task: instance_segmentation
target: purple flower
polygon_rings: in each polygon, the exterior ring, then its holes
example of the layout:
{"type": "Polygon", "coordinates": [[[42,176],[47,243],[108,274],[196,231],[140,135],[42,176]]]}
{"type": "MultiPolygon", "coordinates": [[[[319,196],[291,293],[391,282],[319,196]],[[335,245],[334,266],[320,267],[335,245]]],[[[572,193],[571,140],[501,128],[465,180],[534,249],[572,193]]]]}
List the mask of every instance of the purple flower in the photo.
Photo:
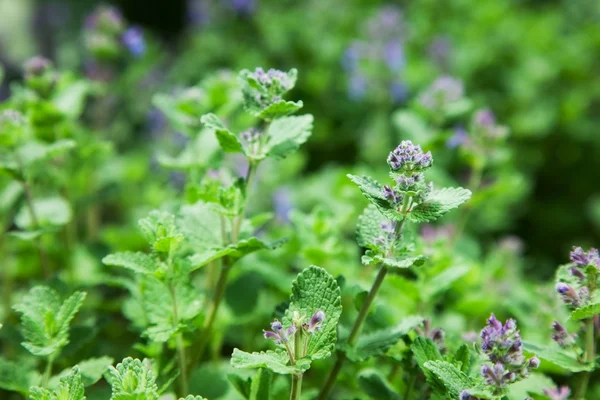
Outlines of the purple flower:
{"type": "Polygon", "coordinates": [[[582,287],[577,291],[570,285],[563,282],[558,282],[555,287],[557,292],[561,295],[562,300],[568,305],[575,307],[578,307],[583,304],[585,300],[587,300],[589,293],[586,287],[582,287]]]}
{"type": "Polygon", "coordinates": [[[446,146],[451,149],[459,147],[464,145],[469,142],[469,137],[467,131],[462,127],[460,126],[456,128],[455,127],[453,135],[446,141],[446,146]]]}
{"type": "Polygon", "coordinates": [[[124,32],[122,36],[122,42],[127,48],[133,56],[138,57],[144,54],[146,50],[146,45],[143,34],[143,30],[139,27],[135,26],[131,27],[124,32]]]}
{"type": "Polygon", "coordinates": [[[277,344],[284,344],[288,342],[290,337],[295,333],[296,329],[293,325],[284,330],[282,323],[276,319],[272,322],[271,327],[272,331],[263,330],[264,338],[273,340],[277,344]]]}
{"type": "Polygon", "coordinates": [[[463,83],[459,80],[449,76],[444,76],[437,78],[427,90],[420,95],[419,101],[423,107],[433,110],[438,110],[446,106],[451,103],[456,102],[464,96],[464,88],[463,83]]]}
{"type": "Polygon", "coordinates": [[[408,173],[412,174],[420,172],[430,167],[433,162],[432,156],[430,152],[424,153],[419,145],[414,145],[411,141],[405,140],[400,143],[389,155],[387,160],[388,164],[393,171],[408,173]]]}
{"type": "Polygon", "coordinates": [[[306,331],[310,334],[314,334],[315,332],[320,330],[322,327],[323,322],[325,319],[325,314],[323,311],[319,310],[315,312],[315,313],[311,318],[308,324],[305,324],[306,331]]]}
{"type": "Polygon", "coordinates": [[[561,387],[544,389],[543,391],[545,395],[549,397],[552,400],[565,400],[569,399],[571,392],[571,391],[568,387],[564,386],[561,387]]]}
{"type": "Polygon", "coordinates": [[[449,40],[445,37],[437,37],[430,45],[428,49],[428,55],[437,65],[443,69],[446,69],[448,66],[449,57],[451,49],[451,45],[449,40]]]}
{"type": "Polygon", "coordinates": [[[408,89],[405,83],[396,80],[391,83],[389,91],[390,96],[393,102],[397,104],[405,101],[408,95],[408,89]]]}
{"type": "Polygon", "coordinates": [[[571,335],[558,321],[554,321],[552,325],[553,335],[552,333],[552,338],[560,347],[567,348],[572,347],[575,343],[575,335],[571,335]]]}
{"type": "Polygon", "coordinates": [[[289,222],[289,214],[293,207],[290,190],[285,187],[283,187],[276,190],[273,195],[273,199],[275,214],[278,219],[283,222],[289,222]]]}
{"type": "Polygon", "coordinates": [[[480,400],[476,397],[471,395],[468,391],[465,390],[461,392],[459,400],[480,400]]]}
{"type": "Polygon", "coordinates": [[[487,109],[481,109],[475,112],[473,116],[473,128],[475,132],[484,137],[490,139],[495,139],[502,138],[507,136],[508,132],[507,128],[496,124],[496,118],[492,111],[486,108],[487,109]]]}
{"type": "Polygon", "coordinates": [[[515,320],[509,319],[503,324],[492,314],[487,321],[487,324],[481,332],[482,343],[481,347],[491,364],[485,364],[482,368],[481,373],[488,385],[494,387],[495,393],[499,393],[503,391],[506,385],[527,377],[531,369],[535,369],[539,367],[540,361],[535,356],[527,360],[523,354],[522,342],[515,320]]]}
{"type": "Polygon", "coordinates": [[[404,67],[405,63],[404,52],[402,42],[398,39],[393,39],[384,44],[383,57],[387,66],[391,72],[400,72],[404,67]]]}
{"type": "Polygon", "coordinates": [[[402,202],[404,196],[400,193],[395,190],[388,185],[384,185],[383,188],[383,195],[385,199],[387,199],[390,203],[394,204],[398,204],[402,202]]]}
{"type": "Polygon", "coordinates": [[[52,62],[46,58],[41,56],[34,56],[26,61],[24,65],[24,69],[26,78],[29,77],[41,76],[52,68],[52,62]]]}
{"type": "Polygon", "coordinates": [[[574,247],[570,254],[570,259],[576,266],[581,267],[585,267],[589,265],[593,265],[600,269],[600,258],[598,250],[594,248],[590,249],[587,253],[580,247],[574,247]]]}
{"type": "Polygon", "coordinates": [[[364,75],[359,72],[355,72],[350,75],[349,80],[348,93],[349,97],[353,100],[359,100],[365,97],[367,90],[367,80],[364,75]]]}
{"type": "Polygon", "coordinates": [[[265,87],[278,86],[284,91],[290,90],[293,86],[294,82],[288,75],[288,74],[282,71],[274,69],[269,69],[266,73],[262,67],[257,67],[252,75],[255,80],[265,87]]]}
{"type": "Polygon", "coordinates": [[[230,0],[230,6],[236,13],[241,14],[248,15],[254,12],[256,5],[254,0],[230,0]]]}
{"type": "Polygon", "coordinates": [[[255,143],[259,140],[261,136],[261,132],[259,130],[254,128],[251,128],[241,133],[241,136],[244,141],[249,144],[255,143]]]}

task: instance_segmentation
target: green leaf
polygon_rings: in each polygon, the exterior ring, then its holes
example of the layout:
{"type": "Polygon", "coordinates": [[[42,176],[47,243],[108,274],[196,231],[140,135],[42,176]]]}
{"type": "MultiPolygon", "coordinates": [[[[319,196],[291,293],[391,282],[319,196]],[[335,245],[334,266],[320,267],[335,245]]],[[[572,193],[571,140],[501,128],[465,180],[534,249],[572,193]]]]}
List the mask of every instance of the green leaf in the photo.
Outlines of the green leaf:
{"type": "Polygon", "coordinates": [[[470,370],[472,363],[472,357],[471,352],[469,348],[466,344],[462,344],[458,349],[454,355],[452,360],[453,364],[457,366],[460,370],[466,374],[468,374],[470,370]]]}
{"type": "Polygon", "coordinates": [[[143,235],[156,252],[167,253],[177,250],[185,237],[179,231],[175,223],[175,216],[167,212],[155,210],[150,212],[149,216],[138,221],[138,224],[143,235]]]}
{"type": "Polygon", "coordinates": [[[335,279],[325,269],[315,266],[311,266],[302,271],[293,283],[292,288],[292,294],[290,298],[290,305],[283,318],[284,326],[292,325],[292,317],[295,313],[309,320],[319,309],[325,313],[325,319],[320,330],[309,336],[306,355],[313,360],[328,358],[334,349],[337,338],[337,324],[342,310],[340,289],[335,279]]]}
{"type": "Polygon", "coordinates": [[[383,186],[373,179],[367,176],[359,176],[348,174],[347,176],[357,185],[365,197],[373,204],[388,218],[397,220],[399,214],[392,207],[387,199],[383,196],[383,186]]]}
{"type": "Polygon", "coordinates": [[[436,361],[428,361],[423,364],[424,368],[432,373],[443,385],[447,390],[444,394],[449,395],[449,397],[454,399],[458,398],[461,392],[466,389],[477,386],[477,381],[464,373],[454,365],[445,361],[438,360],[436,361]]]}
{"type": "Polygon", "coordinates": [[[402,400],[402,397],[398,394],[392,385],[382,376],[380,372],[373,369],[369,369],[361,372],[358,378],[358,382],[361,389],[372,399],[391,400],[402,400]]]}
{"type": "Polygon", "coordinates": [[[273,376],[271,371],[267,369],[259,369],[256,374],[252,379],[251,383],[250,388],[249,400],[265,400],[270,399],[271,387],[273,376]]]}
{"type": "Polygon", "coordinates": [[[223,151],[235,153],[245,153],[243,145],[238,136],[228,130],[219,118],[214,114],[209,114],[202,116],[201,121],[206,127],[214,132],[223,151]]]}
{"type": "MultiPolygon", "coordinates": [[[[98,382],[114,361],[111,357],[105,357],[93,358],[79,362],[76,365],[81,376],[81,380],[84,386],[87,387],[92,385],[98,382]]],[[[48,385],[51,389],[59,386],[60,380],[72,373],[72,368],[68,369],[64,370],[57,375],[52,377],[48,385]]]]}
{"type": "Polygon", "coordinates": [[[22,394],[26,394],[31,386],[40,378],[35,371],[26,369],[21,363],[10,361],[0,356],[0,389],[18,392],[22,394]]]}
{"type": "Polygon", "coordinates": [[[69,341],[69,324],[81,306],[86,294],[82,292],[76,292],[62,303],[57,293],[51,288],[44,286],[38,286],[31,289],[13,308],[21,314],[22,333],[26,341],[21,344],[33,354],[39,356],[47,356],[56,352],[66,345],[69,341]]]}
{"type": "Polygon", "coordinates": [[[432,221],[441,217],[451,210],[458,207],[465,202],[471,197],[471,193],[469,190],[462,188],[444,188],[440,190],[433,190],[427,197],[424,202],[417,205],[408,213],[408,217],[411,221],[420,223],[432,221]]]}
{"type": "Polygon", "coordinates": [[[600,314],[600,303],[593,303],[579,308],[575,310],[571,313],[570,320],[579,321],[585,319],[591,318],[599,314],[600,314]]]}
{"type": "Polygon", "coordinates": [[[289,365],[289,356],[284,350],[274,351],[268,350],[265,352],[261,352],[247,353],[235,348],[231,358],[231,365],[235,368],[265,368],[279,374],[292,374],[296,372],[304,372],[311,364],[301,364],[297,363],[296,366],[289,365]]]}
{"type": "Polygon", "coordinates": [[[284,158],[298,149],[311,135],[313,124],[313,116],[309,114],[308,115],[285,117],[274,120],[269,126],[266,133],[268,138],[264,146],[264,153],[268,156],[279,159],[284,158]]]}
{"type": "Polygon", "coordinates": [[[84,386],[82,382],[82,377],[77,367],[74,367],[69,374],[61,378],[57,387],[54,391],[40,387],[32,387],[29,399],[33,400],[85,400],[84,386]]]}
{"type": "Polygon", "coordinates": [[[367,248],[378,248],[377,241],[382,236],[382,230],[381,225],[388,220],[377,208],[374,204],[369,204],[358,218],[357,231],[357,241],[359,246],[367,248]]]}
{"type": "Polygon", "coordinates": [[[282,100],[271,104],[265,108],[254,114],[259,118],[267,121],[271,121],[294,113],[303,107],[303,102],[301,101],[295,102],[282,100]]]}
{"type": "Polygon", "coordinates": [[[576,357],[558,347],[546,347],[532,343],[524,342],[523,345],[524,350],[535,355],[542,360],[552,363],[571,372],[576,372],[591,371],[595,368],[593,363],[585,364],[578,361],[576,357]]]}
{"type": "Polygon", "coordinates": [[[128,269],[138,273],[151,275],[155,273],[159,265],[159,261],[156,256],[139,252],[123,252],[119,253],[111,254],[103,258],[102,261],[105,265],[116,266],[128,269]]]}
{"type": "Polygon", "coordinates": [[[452,266],[435,275],[433,278],[423,283],[421,290],[421,295],[423,299],[427,300],[432,298],[436,295],[445,291],[452,286],[455,282],[466,274],[470,269],[470,267],[466,265],[459,265],[455,266],[452,266]]]}
{"type": "Polygon", "coordinates": [[[33,202],[33,208],[35,212],[38,225],[34,224],[29,207],[25,203],[15,218],[15,223],[21,230],[32,230],[41,227],[52,227],[65,225],[72,219],[72,211],[68,202],[60,197],[56,196],[54,197],[35,199],[33,202]]]}
{"type": "Polygon", "coordinates": [[[265,249],[275,249],[287,242],[286,238],[271,242],[265,242],[255,237],[249,237],[251,238],[241,240],[236,243],[223,248],[218,248],[206,249],[201,252],[195,254],[190,257],[190,261],[192,265],[191,271],[195,270],[217,259],[227,256],[234,262],[251,253],[265,249]]]}
{"type": "Polygon", "coordinates": [[[154,400],[158,399],[158,388],[155,381],[155,378],[150,367],[149,363],[144,363],[138,359],[134,359],[127,357],[115,367],[111,366],[105,374],[105,378],[112,388],[112,394],[110,400],[154,400]]]}
{"type": "Polygon", "coordinates": [[[72,119],[77,119],[82,113],[85,107],[86,98],[91,94],[93,88],[89,81],[79,80],[68,85],[60,90],[54,98],[53,100],[54,104],[58,110],[72,119]]]}
{"type": "Polygon", "coordinates": [[[413,256],[403,255],[401,254],[390,257],[386,257],[373,250],[367,250],[361,259],[363,264],[368,265],[372,265],[378,263],[390,268],[397,268],[401,269],[405,268],[409,268],[413,266],[417,267],[423,265],[427,261],[427,257],[423,255],[413,256]]]}
{"type": "Polygon", "coordinates": [[[204,397],[197,395],[196,396],[192,395],[189,395],[184,398],[180,398],[179,400],[207,400],[204,397]]]}
{"type": "Polygon", "coordinates": [[[362,334],[358,342],[354,348],[348,348],[346,344],[340,347],[346,352],[347,357],[353,362],[362,362],[370,358],[385,354],[389,348],[395,344],[405,335],[423,322],[423,317],[419,316],[410,316],[402,320],[397,324],[389,328],[373,332],[362,334]]]}

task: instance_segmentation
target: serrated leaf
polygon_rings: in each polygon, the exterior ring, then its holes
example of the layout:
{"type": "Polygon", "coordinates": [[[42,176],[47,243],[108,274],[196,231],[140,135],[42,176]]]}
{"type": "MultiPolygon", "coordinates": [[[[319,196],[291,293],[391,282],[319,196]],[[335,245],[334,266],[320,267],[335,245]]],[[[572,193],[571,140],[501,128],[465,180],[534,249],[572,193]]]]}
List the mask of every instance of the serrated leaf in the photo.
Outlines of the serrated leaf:
{"type": "Polygon", "coordinates": [[[21,319],[22,333],[26,341],[21,344],[33,354],[39,356],[47,356],[56,352],[66,345],[69,341],[69,324],[81,306],[85,297],[85,292],[76,292],[62,303],[57,293],[51,288],[44,286],[38,286],[31,289],[13,309],[22,314],[21,319]]]}
{"type": "Polygon", "coordinates": [[[408,268],[415,266],[417,267],[423,265],[427,261],[427,257],[423,255],[414,256],[398,255],[390,257],[386,257],[373,250],[367,250],[361,259],[363,264],[367,265],[380,264],[390,268],[397,268],[401,269],[408,268]]]}
{"type": "Polygon", "coordinates": [[[573,311],[570,316],[570,320],[578,321],[586,319],[591,318],[599,314],[600,314],[600,303],[593,303],[579,308],[573,311]]]}
{"type": "Polygon", "coordinates": [[[149,363],[144,363],[140,360],[127,357],[115,367],[111,366],[105,374],[105,378],[112,388],[112,394],[110,400],[154,400],[158,399],[158,388],[155,381],[155,378],[150,367],[149,363]]]}
{"type": "Polygon", "coordinates": [[[201,121],[206,127],[214,132],[223,151],[235,153],[244,153],[244,147],[238,136],[228,130],[219,118],[214,114],[208,114],[201,117],[201,121]]]}
{"type": "Polygon", "coordinates": [[[523,345],[524,350],[535,355],[542,360],[552,363],[571,372],[577,372],[590,371],[594,369],[594,364],[592,363],[587,364],[581,363],[572,355],[560,348],[554,347],[546,347],[531,343],[524,342],[523,345]]]}
{"type": "Polygon", "coordinates": [[[22,394],[26,394],[37,379],[38,377],[35,371],[24,369],[22,364],[8,360],[0,356],[0,389],[18,392],[22,394]]]}
{"type": "Polygon", "coordinates": [[[296,372],[306,370],[310,365],[302,364],[303,369],[299,365],[293,366],[289,365],[289,356],[285,351],[281,350],[276,352],[276,351],[267,350],[266,352],[261,352],[247,353],[236,348],[235,347],[231,359],[231,365],[235,368],[265,368],[279,374],[292,374],[296,372]]]}
{"type": "Polygon", "coordinates": [[[49,227],[62,226],[68,223],[72,217],[72,212],[70,204],[63,198],[57,196],[53,197],[36,199],[33,202],[33,207],[39,227],[35,225],[30,210],[25,203],[15,217],[15,223],[21,230],[31,230],[42,227],[49,227]]]}
{"type": "Polygon", "coordinates": [[[398,213],[393,210],[388,200],[384,197],[383,190],[383,186],[373,179],[367,176],[358,176],[349,174],[347,175],[351,180],[351,181],[357,185],[365,197],[374,205],[379,209],[379,211],[387,217],[395,220],[398,219],[398,213]]]}
{"type": "Polygon", "coordinates": [[[219,248],[207,249],[195,254],[190,257],[190,261],[192,265],[191,272],[217,259],[227,256],[234,262],[251,253],[265,249],[275,249],[287,242],[286,238],[271,242],[265,242],[255,237],[241,240],[236,243],[223,248],[219,248]]]}
{"type": "Polygon", "coordinates": [[[155,251],[167,253],[178,249],[185,237],[179,231],[175,223],[175,216],[167,212],[155,210],[149,213],[148,217],[139,220],[138,225],[143,235],[155,251]]]}
{"type": "Polygon", "coordinates": [[[466,374],[470,374],[469,373],[472,363],[472,359],[471,352],[469,348],[466,344],[462,344],[458,349],[454,355],[452,361],[460,370],[466,374]]]}
{"type": "Polygon", "coordinates": [[[116,266],[128,269],[138,273],[151,275],[155,273],[159,265],[159,261],[156,256],[139,252],[122,252],[105,256],[102,261],[105,265],[116,266]]]}
{"type": "Polygon", "coordinates": [[[313,116],[309,114],[308,115],[285,117],[274,120],[269,126],[266,133],[268,138],[264,146],[264,153],[268,156],[279,159],[284,158],[298,149],[311,135],[313,124],[313,116]]]}
{"type": "Polygon", "coordinates": [[[427,197],[424,202],[417,205],[408,213],[408,217],[411,221],[420,223],[432,221],[441,217],[451,210],[458,207],[465,202],[471,197],[471,193],[469,190],[462,188],[444,188],[440,190],[433,190],[427,197]]]}
{"type": "Polygon", "coordinates": [[[446,389],[447,390],[445,394],[452,398],[457,398],[463,390],[477,386],[477,381],[468,376],[454,365],[445,361],[438,360],[436,361],[428,361],[423,364],[424,368],[436,376],[446,389]]]}
{"type": "Polygon", "coordinates": [[[33,400],[85,400],[84,385],[83,386],[81,375],[77,367],[74,367],[69,374],[61,378],[59,383],[55,390],[51,390],[40,387],[32,387],[29,399],[33,400]]]}
{"type": "Polygon", "coordinates": [[[405,335],[423,322],[423,317],[417,316],[411,316],[402,320],[397,324],[389,328],[373,332],[362,334],[354,348],[340,347],[346,352],[347,358],[353,362],[362,362],[370,358],[385,354],[389,348],[395,344],[405,335]]]}
{"type": "Polygon", "coordinates": [[[204,397],[197,395],[196,396],[192,395],[189,395],[184,398],[180,398],[179,400],[207,400],[204,397]]]}
{"type": "Polygon", "coordinates": [[[382,224],[388,220],[378,209],[375,205],[369,204],[358,218],[357,229],[357,241],[360,247],[371,248],[377,247],[377,240],[382,236],[382,224]]]}
{"type": "MultiPolygon", "coordinates": [[[[76,365],[81,376],[81,380],[84,386],[87,387],[92,385],[99,381],[114,361],[112,357],[106,357],[93,358],[79,362],[76,365]]],[[[54,388],[58,386],[61,379],[71,374],[72,368],[64,370],[52,378],[51,379],[48,385],[50,388],[54,388]]]]}
{"type": "Polygon", "coordinates": [[[303,107],[303,103],[304,102],[300,101],[295,102],[282,100],[271,104],[265,108],[257,112],[254,112],[255,115],[260,118],[267,121],[271,121],[294,113],[303,107]]]}
{"type": "Polygon", "coordinates": [[[299,274],[292,286],[292,294],[290,298],[290,305],[283,318],[284,326],[292,325],[292,317],[295,313],[309,320],[319,309],[325,313],[325,319],[320,330],[309,336],[306,348],[308,357],[313,360],[328,358],[334,349],[337,338],[337,324],[342,311],[341,298],[341,292],[336,280],[325,269],[315,266],[310,266],[299,274]]]}

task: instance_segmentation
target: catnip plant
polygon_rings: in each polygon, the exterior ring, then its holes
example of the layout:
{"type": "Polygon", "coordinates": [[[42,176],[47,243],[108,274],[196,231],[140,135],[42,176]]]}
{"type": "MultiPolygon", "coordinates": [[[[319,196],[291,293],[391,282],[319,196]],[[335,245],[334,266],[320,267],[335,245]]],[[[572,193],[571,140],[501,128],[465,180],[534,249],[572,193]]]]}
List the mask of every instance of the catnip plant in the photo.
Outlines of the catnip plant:
{"type": "Polygon", "coordinates": [[[367,208],[359,220],[357,237],[359,245],[367,249],[362,259],[364,265],[377,265],[379,270],[372,286],[367,295],[346,339],[337,354],[336,362],[328,376],[319,395],[319,399],[327,399],[335,384],[349,353],[355,351],[368,313],[385,278],[389,271],[420,266],[425,262],[426,256],[413,253],[413,244],[404,240],[403,228],[406,222],[420,223],[435,220],[468,200],[471,194],[468,190],[460,188],[447,188],[434,190],[432,182],[426,182],[424,172],[432,166],[433,158],[430,152],[423,152],[421,148],[409,141],[402,141],[388,156],[387,161],[390,171],[390,177],[393,181],[393,185],[382,185],[370,177],[350,175],[348,176],[358,187],[371,204],[367,208]]]}

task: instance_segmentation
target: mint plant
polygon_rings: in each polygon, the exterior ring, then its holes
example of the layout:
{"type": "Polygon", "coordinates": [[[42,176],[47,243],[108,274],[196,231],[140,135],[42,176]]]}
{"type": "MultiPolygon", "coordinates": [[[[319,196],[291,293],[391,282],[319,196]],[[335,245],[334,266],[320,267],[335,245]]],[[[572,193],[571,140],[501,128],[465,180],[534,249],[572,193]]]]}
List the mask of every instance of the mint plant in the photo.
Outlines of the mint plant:
{"type": "MultiPolygon", "coordinates": [[[[324,270],[318,267],[311,266],[300,273],[293,283],[289,306],[285,313],[282,321],[275,319],[271,325],[271,331],[264,330],[264,337],[273,341],[278,347],[276,351],[270,350],[258,353],[247,353],[235,348],[231,360],[232,366],[236,368],[264,368],[278,374],[287,374],[292,375],[292,380],[290,392],[290,399],[300,399],[303,375],[310,368],[312,361],[324,359],[330,356],[335,347],[337,324],[342,311],[340,290],[335,279],[324,270]]],[[[268,388],[264,389],[268,394],[268,388]]]]}
{"type": "Polygon", "coordinates": [[[343,365],[348,357],[348,351],[352,352],[359,343],[360,334],[371,306],[389,270],[417,267],[425,262],[426,256],[413,254],[411,243],[404,240],[403,229],[406,221],[418,223],[436,220],[470,198],[470,191],[460,188],[433,189],[433,183],[425,181],[424,171],[432,166],[433,160],[430,152],[424,153],[419,146],[409,141],[403,141],[389,155],[387,160],[393,185],[382,185],[370,177],[349,175],[350,179],[356,184],[371,204],[362,215],[357,228],[358,244],[368,249],[361,261],[367,265],[379,265],[379,271],[375,280],[365,299],[343,347],[346,351],[338,350],[336,363],[332,369],[319,395],[319,399],[326,399],[333,388],[343,365]]]}

